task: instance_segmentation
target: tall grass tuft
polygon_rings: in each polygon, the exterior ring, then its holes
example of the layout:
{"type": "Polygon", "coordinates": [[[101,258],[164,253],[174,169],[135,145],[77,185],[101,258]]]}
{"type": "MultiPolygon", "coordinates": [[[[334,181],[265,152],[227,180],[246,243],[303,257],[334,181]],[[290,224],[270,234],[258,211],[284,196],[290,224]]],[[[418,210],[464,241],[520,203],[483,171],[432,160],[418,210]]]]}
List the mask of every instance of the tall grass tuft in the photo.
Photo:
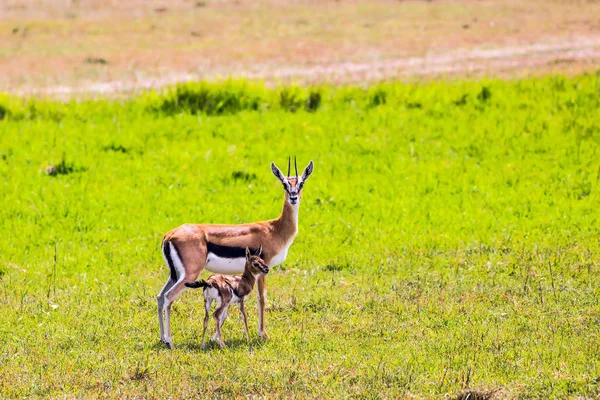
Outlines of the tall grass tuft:
{"type": "Polygon", "coordinates": [[[258,110],[266,101],[264,94],[264,88],[241,81],[227,81],[223,83],[212,83],[204,82],[180,84],[163,98],[162,98],[157,110],[163,114],[170,115],[182,113],[197,114],[218,115],[233,114],[245,110],[258,110]]]}

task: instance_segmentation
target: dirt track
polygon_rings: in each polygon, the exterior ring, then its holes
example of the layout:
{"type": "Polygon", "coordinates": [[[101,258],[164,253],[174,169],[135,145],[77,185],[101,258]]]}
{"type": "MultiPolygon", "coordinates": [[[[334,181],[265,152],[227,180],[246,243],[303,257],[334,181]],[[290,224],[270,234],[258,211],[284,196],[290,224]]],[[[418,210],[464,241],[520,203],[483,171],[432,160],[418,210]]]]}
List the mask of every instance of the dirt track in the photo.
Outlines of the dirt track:
{"type": "Polygon", "coordinates": [[[283,66],[273,67],[268,65],[251,67],[247,70],[231,71],[228,75],[170,74],[161,78],[132,81],[93,82],[79,87],[55,86],[21,91],[20,94],[50,94],[64,95],[82,93],[110,94],[121,92],[129,92],[152,88],[157,88],[181,82],[202,79],[221,79],[228,76],[263,80],[267,82],[282,81],[289,81],[313,83],[328,81],[335,82],[368,82],[415,76],[420,77],[427,77],[443,75],[460,76],[476,75],[495,76],[523,71],[553,72],[553,67],[568,65],[578,70],[590,70],[600,66],[600,36],[576,38],[568,41],[551,41],[521,46],[473,49],[466,51],[450,51],[418,57],[377,61],[366,63],[343,63],[309,66],[283,66]]]}
{"type": "Polygon", "coordinates": [[[467,75],[473,73],[487,73],[491,75],[504,70],[520,70],[538,67],[545,69],[558,64],[578,64],[585,68],[584,65],[595,67],[600,59],[600,36],[578,38],[567,41],[543,42],[514,47],[480,48],[464,51],[450,51],[428,54],[423,57],[412,57],[401,59],[384,60],[368,63],[344,63],[301,68],[285,67],[274,70],[265,69],[257,72],[241,73],[242,76],[264,79],[275,78],[294,78],[319,81],[330,79],[337,81],[382,80],[399,77],[441,75],[448,74],[467,75]]]}

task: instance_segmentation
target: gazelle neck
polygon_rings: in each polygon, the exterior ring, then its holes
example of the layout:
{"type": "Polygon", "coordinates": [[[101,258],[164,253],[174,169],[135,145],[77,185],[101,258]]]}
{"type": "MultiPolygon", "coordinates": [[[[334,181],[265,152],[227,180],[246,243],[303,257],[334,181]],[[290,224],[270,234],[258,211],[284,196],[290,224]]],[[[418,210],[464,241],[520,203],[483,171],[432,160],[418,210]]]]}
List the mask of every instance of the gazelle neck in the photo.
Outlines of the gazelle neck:
{"type": "Polygon", "coordinates": [[[275,226],[279,231],[282,236],[288,240],[293,238],[296,234],[298,230],[298,223],[299,201],[296,205],[291,205],[286,197],[284,201],[283,208],[282,212],[279,218],[275,220],[275,226]]]}
{"type": "Polygon", "coordinates": [[[241,296],[246,296],[253,288],[255,284],[256,279],[253,274],[252,274],[248,268],[245,268],[244,272],[242,276],[242,281],[245,281],[245,285],[240,285],[238,288],[238,294],[241,296]]]}

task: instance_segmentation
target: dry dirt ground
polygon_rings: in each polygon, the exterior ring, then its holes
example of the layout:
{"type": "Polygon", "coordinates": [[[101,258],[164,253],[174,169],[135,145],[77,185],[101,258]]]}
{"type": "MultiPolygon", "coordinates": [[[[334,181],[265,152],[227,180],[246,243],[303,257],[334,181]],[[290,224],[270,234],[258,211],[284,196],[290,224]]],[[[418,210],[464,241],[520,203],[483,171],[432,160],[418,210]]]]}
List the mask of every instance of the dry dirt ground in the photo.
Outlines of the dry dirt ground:
{"type": "Polygon", "coordinates": [[[523,76],[558,72],[573,73],[596,70],[600,64],[600,1],[553,0],[438,0],[423,1],[265,0],[1,0],[0,5],[0,91],[24,94],[67,94],[128,92],[193,79],[215,79],[231,76],[262,79],[269,83],[279,82],[333,83],[448,76],[523,76]]]}

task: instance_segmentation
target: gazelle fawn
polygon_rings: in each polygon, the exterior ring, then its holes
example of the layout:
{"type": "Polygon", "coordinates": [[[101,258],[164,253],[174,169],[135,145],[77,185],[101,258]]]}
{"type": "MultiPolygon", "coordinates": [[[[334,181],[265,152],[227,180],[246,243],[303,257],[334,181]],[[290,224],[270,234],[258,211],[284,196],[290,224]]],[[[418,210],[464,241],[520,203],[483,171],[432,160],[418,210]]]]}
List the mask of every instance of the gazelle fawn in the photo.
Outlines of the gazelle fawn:
{"type": "Polygon", "coordinates": [[[246,313],[244,307],[244,301],[253,289],[257,278],[262,275],[268,274],[269,270],[268,266],[260,256],[262,249],[262,245],[253,256],[248,248],[245,249],[246,260],[243,275],[239,276],[216,275],[212,275],[206,280],[202,280],[198,282],[185,283],[185,287],[196,288],[203,288],[203,294],[205,302],[205,314],[202,339],[201,348],[205,348],[205,336],[209,320],[210,308],[213,301],[217,301],[217,308],[213,315],[216,325],[216,333],[212,340],[216,340],[221,347],[224,347],[221,330],[227,315],[227,312],[230,305],[238,303],[241,315],[244,323],[247,339],[250,340],[246,313]]]}

